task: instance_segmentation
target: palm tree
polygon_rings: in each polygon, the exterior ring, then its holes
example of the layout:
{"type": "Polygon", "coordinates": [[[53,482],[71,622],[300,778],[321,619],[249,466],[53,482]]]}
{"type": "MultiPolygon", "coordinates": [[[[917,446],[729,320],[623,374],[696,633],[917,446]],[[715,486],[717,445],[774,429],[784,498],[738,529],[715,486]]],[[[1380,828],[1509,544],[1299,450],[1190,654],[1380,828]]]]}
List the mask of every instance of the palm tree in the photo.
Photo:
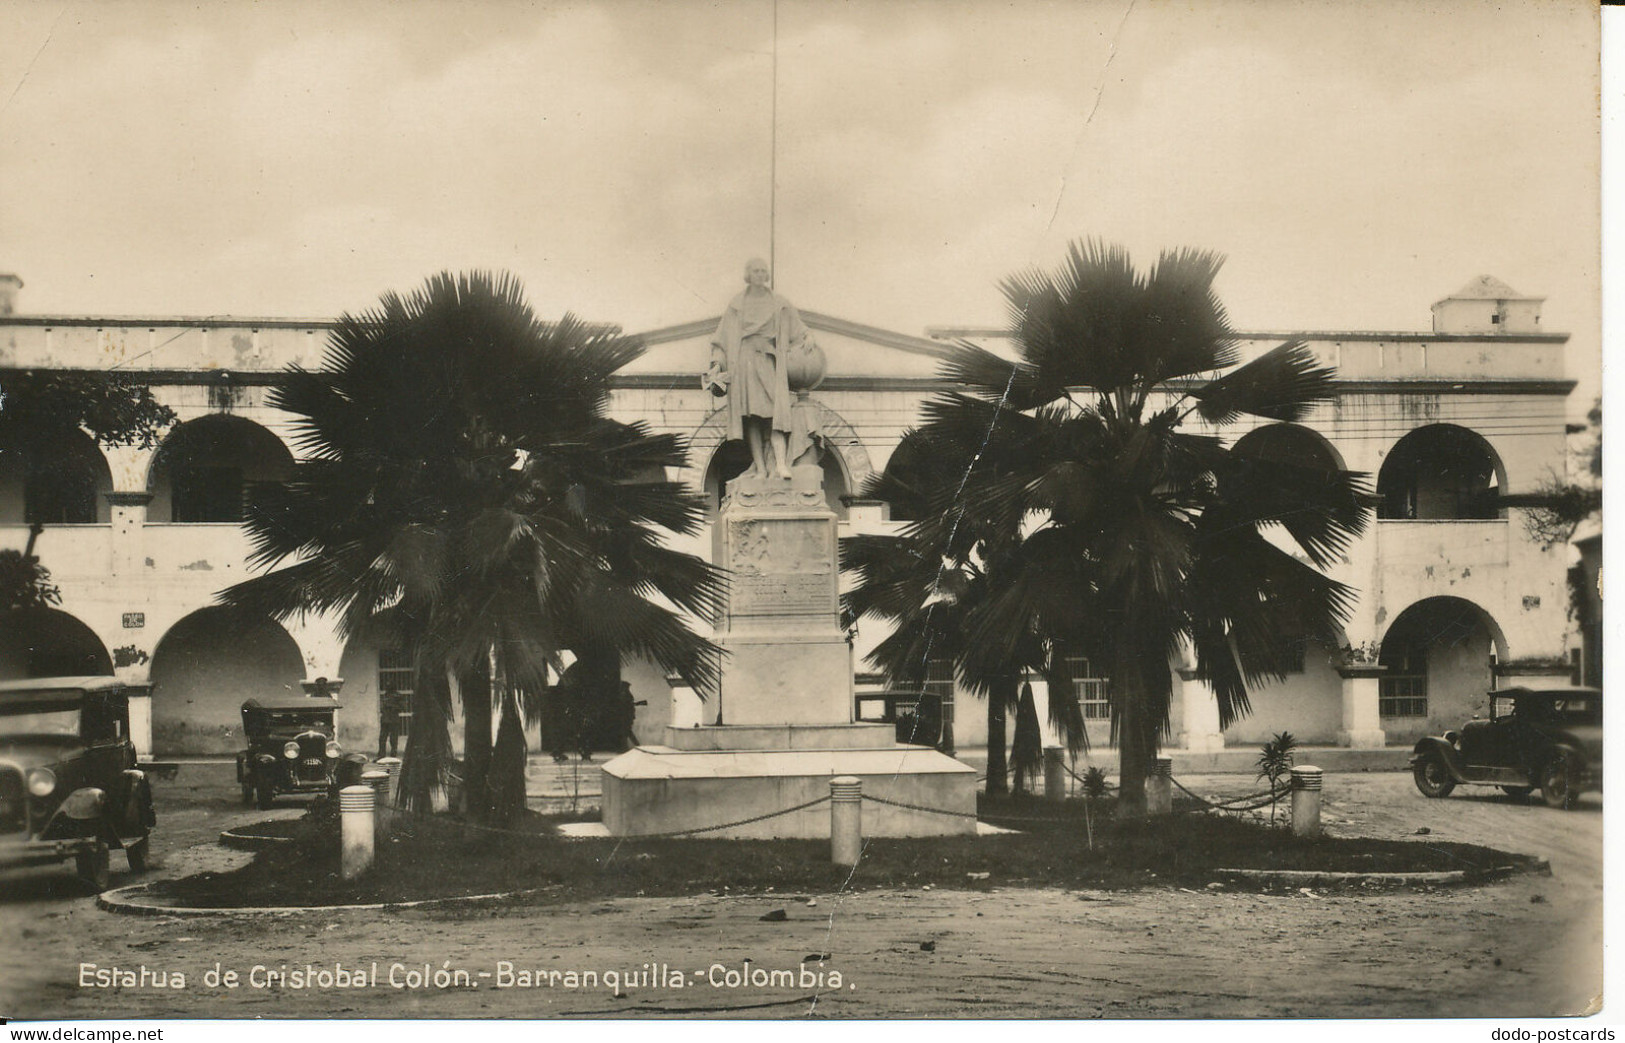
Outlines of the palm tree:
{"type": "Polygon", "coordinates": [[[507,736],[495,745],[507,755],[492,765],[491,715],[500,708],[505,729],[517,725],[517,706],[540,693],[560,652],[644,656],[681,675],[701,693],[715,688],[715,649],[684,620],[712,617],[719,589],[718,574],[706,561],[665,547],[663,533],[692,533],[703,519],[703,504],[664,475],[685,462],[678,439],[606,417],[612,374],[642,353],[642,343],[567,316],[554,324],[538,321],[512,276],[441,273],[408,297],[387,293],[374,311],[338,319],[321,370],[289,369],[269,396],[269,404],[292,415],[301,457],[289,480],[251,487],[245,513],[254,567],[273,570],[222,591],[224,602],[281,618],[312,611],[337,615],[342,637],[366,633],[414,650],[418,679],[405,775],[420,811],[449,754],[450,678],[454,678],[464,718],[464,780],[470,815],[487,819],[493,791],[511,808],[523,788],[524,743],[507,736]]]}
{"type": "MultiPolygon", "coordinates": [[[[869,614],[892,622],[893,630],[869,655],[891,684],[912,685],[923,681],[929,661],[940,658],[952,661],[958,682],[987,701],[987,794],[1008,792],[1006,727],[1009,713],[1017,708],[1021,681],[1026,671],[1047,669],[1049,649],[1041,635],[1028,628],[1019,639],[992,656],[967,634],[966,619],[1001,585],[1000,572],[1010,563],[1021,536],[1019,527],[1001,526],[968,506],[960,486],[982,439],[950,441],[957,432],[915,430],[905,434],[885,469],[865,485],[864,497],[889,502],[894,517],[908,520],[897,534],[862,534],[842,539],[842,568],[853,572],[858,580],[844,598],[847,609],[855,620],[869,614]]],[[[1076,702],[1058,693],[1050,701],[1050,717],[1075,752],[1085,738],[1076,702]]]]}
{"type": "Polygon", "coordinates": [[[995,582],[958,620],[959,639],[984,662],[1028,660],[1036,638],[1045,642],[1051,693],[1071,691],[1066,659],[1079,655],[1110,666],[1113,733],[1120,749],[1123,815],[1144,815],[1144,778],[1169,724],[1173,658],[1189,648],[1198,677],[1213,685],[1222,727],[1248,712],[1248,686],[1285,676],[1284,633],[1332,634],[1349,607],[1350,590],[1322,572],[1364,527],[1372,500],[1365,477],[1227,445],[1211,427],[1246,416],[1293,422],[1333,393],[1332,375],[1302,343],[1287,343],[1243,364],[1213,283],[1223,259],[1195,249],[1165,252],[1149,272],[1136,271],[1123,249],[1092,242],[1073,244],[1066,264],[1054,273],[1031,270],[1006,279],[1014,360],[964,342],[950,350],[942,375],[963,387],[928,400],[920,436],[952,456],[937,469],[951,475],[909,531],[920,559],[961,561],[962,528],[1008,534],[995,582]],[[1305,561],[1276,544],[1294,543],[1305,561]]]}

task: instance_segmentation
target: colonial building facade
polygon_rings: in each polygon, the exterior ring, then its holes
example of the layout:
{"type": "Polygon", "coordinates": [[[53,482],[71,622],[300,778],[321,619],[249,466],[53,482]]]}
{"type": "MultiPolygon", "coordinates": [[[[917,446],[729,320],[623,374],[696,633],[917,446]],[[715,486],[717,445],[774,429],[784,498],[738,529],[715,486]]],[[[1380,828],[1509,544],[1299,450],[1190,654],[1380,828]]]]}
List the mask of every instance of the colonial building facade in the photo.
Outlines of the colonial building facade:
{"type": "MultiPolygon", "coordinates": [[[[1184,671],[1175,704],[1173,745],[1197,751],[1257,742],[1284,728],[1306,743],[1367,747],[1404,744],[1482,711],[1492,686],[1568,673],[1567,550],[1531,541],[1507,495],[1532,493],[1565,468],[1565,335],[1540,328],[1540,302],[1485,276],[1433,305],[1432,330],[1412,332],[1252,332],[1242,335],[1246,351],[1302,339],[1338,371],[1338,395],[1299,424],[1253,423],[1222,428],[1224,438],[1257,440],[1264,451],[1367,472],[1382,501],[1375,520],[1333,572],[1359,592],[1355,608],[1340,636],[1282,635],[1294,649],[1292,676],[1253,693],[1251,715],[1221,731],[1211,692],[1184,671]]],[[[269,388],[287,365],[320,366],[331,322],[293,319],[29,315],[13,307],[21,281],[0,275],[0,390],[6,369],[112,370],[139,375],[179,417],[157,450],[99,445],[87,435],[35,460],[0,446],[0,548],[23,548],[33,522],[44,524],[34,548],[61,591],[61,606],[12,621],[0,635],[0,677],[112,673],[132,685],[135,737],[143,751],[159,755],[223,753],[239,747],[238,705],[247,697],[310,690],[320,678],[340,687],[342,741],[364,750],[376,741],[378,694],[412,684],[407,651],[342,642],[323,618],[281,623],[238,616],[214,603],[217,591],[248,574],[248,542],[239,524],[243,483],[286,475],[297,454],[288,417],[265,405],[269,388]]],[[[826,356],[828,377],[812,394],[827,440],[825,494],[845,533],[885,531],[898,525],[884,505],[856,497],[867,476],[884,467],[924,399],[942,387],[935,370],[947,343],[964,338],[1003,351],[999,330],[944,328],[913,337],[804,310],[803,317],[826,356]]],[[[690,467],[680,476],[717,506],[721,483],[743,465],[743,446],[725,441],[725,422],[697,381],[708,361],[715,317],[641,334],[649,351],[621,373],[612,412],[688,439],[690,467]]],[[[624,674],[642,700],[637,733],[652,740],[666,724],[698,723],[712,710],[647,663],[631,663],[624,674]]],[[[1095,740],[1107,739],[1109,680],[1080,665],[1079,693],[1095,740]]],[[[960,696],[956,732],[964,750],[986,739],[980,702],[960,696]]],[[[877,688],[863,661],[884,624],[864,619],[853,638],[860,692],[877,688]]],[[[953,695],[947,664],[931,664],[918,686],[953,695]]],[[[711,532],[703,532],[684,548],[710,557],[711,532]]]]}

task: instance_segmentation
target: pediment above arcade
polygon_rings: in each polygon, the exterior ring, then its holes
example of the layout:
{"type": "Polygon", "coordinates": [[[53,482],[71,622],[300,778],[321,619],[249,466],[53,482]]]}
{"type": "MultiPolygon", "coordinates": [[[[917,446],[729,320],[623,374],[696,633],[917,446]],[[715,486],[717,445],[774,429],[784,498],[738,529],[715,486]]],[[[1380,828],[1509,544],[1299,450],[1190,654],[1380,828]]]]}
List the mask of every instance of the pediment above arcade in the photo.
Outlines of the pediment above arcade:
{"type": "MultiPolygon", "coordinates": [[[[846,378],[930,379],[937,375],[938,364],[946,348],[944,343],[847,321],[816,312],[800,312],[813,338],[825,354],[828,376],[846,378]]],[[[697,378],[708,366],[711,355],[710,341],[720,318],[714,317],[641,333],[648,347],[644,356],[621,370],[625,375],[692,374],[697,378]]]]}

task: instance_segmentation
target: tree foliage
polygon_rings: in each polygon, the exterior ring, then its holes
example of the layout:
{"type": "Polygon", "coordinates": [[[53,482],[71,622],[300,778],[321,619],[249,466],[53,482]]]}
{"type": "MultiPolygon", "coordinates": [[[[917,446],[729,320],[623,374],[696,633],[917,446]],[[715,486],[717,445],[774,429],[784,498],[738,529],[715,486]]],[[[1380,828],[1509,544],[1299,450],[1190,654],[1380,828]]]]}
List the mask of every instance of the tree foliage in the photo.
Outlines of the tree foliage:
{"type": "Polygon", "coordinates": [[[640,342],[567,316],[555,323],[538,320],[512,276],[442,273],[410,295],[387,294],[373,311],[338,319],[320,371],[287,371],[270,395],[270,405],[292,415],[301,458],[287,481],[252,485],[244,520],[253,542],[252,567],[272,570],[223,591],[223,601],[280,618],[310,611],[335,614],[343,635],[364,634],[414,651],[418,677],[406,785],[420,806],[444,772],[451,696],[444,678],[454,676],[464,715],[464,785],[473,815],[485,819],[497,800],[510,812],[523,782],[523,739],[505,727],[492,779],[492,708],[508,713],[541,691],[560,652],[643,656],[681,675],[700,692],[715,689],[716,648],[689,628],[689,618],[711,618],[719,591],[718,575],[708,562],[667,548],[663,534],[694,532],[703,517],[702,503],[665,475],[686,461],[678,438],[607,417],[612,375],[644,351],[640,342]]]}
{"type": "MultiPolygon", "coordinates": [[[[0,369],[0,457],[12,457],[18,471],[43,467],[65,437],[83,430],[104,445],[133,445],[151,449],[176,418],[173,411],[155,399],[149,386],[133,375],[103,372],[0,369]]],[[[50,572],[32,551],[41,527],[34,525],[25,551],[0,550],[0,610],[50,607],[60,603],[60,590],[50,582],[50,572]]]]}
{"type": "Polygon", "coordinates": [[[153,448],[176,418],[175,412],[155,398],[149,386],[136,375],[101,371],[0,370],[0,446],[14,447],[45,444],[65,430],[83,429],[103,444],[153,448]]]}
{"type": "Polygon", "coordinates": [[[1588,425],[1571,428],[1571,433],[1586,435],[1587,444],[1580,449],[1584,459],[1584,473],[1579,481],[1566,481],[1554,475],[1540,484],[1533,494],[1503,497],[1509,505],[1525,506],[1524,527],[1528,537],[1546,549],[1569,542],[1580,524],[1602,509],[1602,493],[1599,483],[1602,477],[1601,400],[1597,399],[1588,414],[1588,425]]]}
{"type": "Polygon", "coordinates": [[[1150,271],[1137,270],[1121,247],[1076,243],[1058,271],[1024,271],[1004,281],[1014,359],[965,342],[950,350],[941,372],[959,387],[928,400],[916,438],[940,455],[919,490],[924,509],[894,537],[873,537],[846,556],[859,575],[850,605],[911,624],[921,617],[952,617],[960,673],[969,680],[1020,665],[1043,670],[1050,682],[1052,722],[1081,731],[1081,721],[1068,716],[1071,657],[1085,656],[1109,673],[1113,733],[1121,751],[1124,814],[1143,814],[1143,781],[1169,723],[1173,663],[1186,657],[1217,697],[1221,727],[1248,712],[1248,688],[1284,676],[1289,659],[1281,634],[1335,634],[1353,593],[1324,573],[1366,524],[1374,500],[1365,476],[1227,445],[1213,426],[1249,418],[1294,423],[1333,394],[1332,374],[1303,343],[1291,342],[1244,361],[1212,285],[1222,259],[1195,249],[1164,252],[1150,271]],[[882,560],[919,563],[911,573],[882,560]]]}
{"type": "Polygon", "coordinates": [[[51,582],[50,571],[42,565],[38,557],[26,550],[0,549],[0,613],[49,608],[60,604],[60,589],[51,582]]]}

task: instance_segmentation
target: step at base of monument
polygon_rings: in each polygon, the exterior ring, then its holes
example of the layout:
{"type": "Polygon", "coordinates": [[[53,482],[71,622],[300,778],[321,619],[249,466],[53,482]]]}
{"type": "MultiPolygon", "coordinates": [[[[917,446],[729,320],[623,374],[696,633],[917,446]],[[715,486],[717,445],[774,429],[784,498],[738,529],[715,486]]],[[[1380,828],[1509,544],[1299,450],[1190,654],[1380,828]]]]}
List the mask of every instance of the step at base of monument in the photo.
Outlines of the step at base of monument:
{"type": "Polygon", "coordinates": [[[832,776],[858,776],[864,794],[895,803],[862,802],[862,830],[865,837],[913,837],[976,834],[976,770],[932,749],[895,745],[888,749],[687,751],[658,746],[639,747],[605,764],[603,771],[603,822],[614,837],[650,836],[725,825],[689,835],[698,838],[829,838],[831,809],[828,801],[788,814],[774,813],[829,796],[832,776]]]}
{"type": "Polygon", "coordinates": [[[896,726],[888,723],[858,723],[854,724],[784,725],[705,725],[687,728],[667,726],[664,746],[683,751],[890,749],[896,746],[896,726]]]}

